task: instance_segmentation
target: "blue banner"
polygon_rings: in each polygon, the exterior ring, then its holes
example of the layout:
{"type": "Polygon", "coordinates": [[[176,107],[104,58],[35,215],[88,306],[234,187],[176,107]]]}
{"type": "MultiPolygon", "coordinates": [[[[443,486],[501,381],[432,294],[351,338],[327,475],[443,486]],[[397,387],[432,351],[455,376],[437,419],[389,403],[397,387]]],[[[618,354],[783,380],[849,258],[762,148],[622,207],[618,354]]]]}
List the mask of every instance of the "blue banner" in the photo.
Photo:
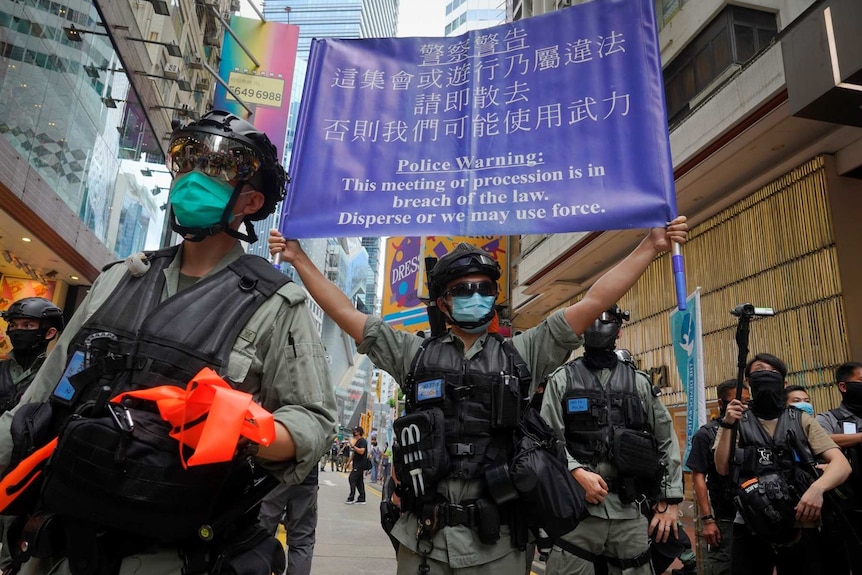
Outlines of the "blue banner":
{"type": "Polygon", "coordinates": [[[600,0],[455,37],[313,41],[290,165],[291,178],[280,229],[289,237],[461,235],[465,236],[530,234],[662,226],[677,215],[653,0],[600,0]]]}
{"type": "Polygon", "coordinates": [[[670,315],[670,324],[673,349],[678,372],[687,396],[686,441],[684,450],[683,463],[687,460],[691,445],[691,439],[694,434],[706,421],[705,388],[703,358],[703,343],[700,300],[700,287],[686,299],[686,308],[682,310],[673,310],[670,315]]]}

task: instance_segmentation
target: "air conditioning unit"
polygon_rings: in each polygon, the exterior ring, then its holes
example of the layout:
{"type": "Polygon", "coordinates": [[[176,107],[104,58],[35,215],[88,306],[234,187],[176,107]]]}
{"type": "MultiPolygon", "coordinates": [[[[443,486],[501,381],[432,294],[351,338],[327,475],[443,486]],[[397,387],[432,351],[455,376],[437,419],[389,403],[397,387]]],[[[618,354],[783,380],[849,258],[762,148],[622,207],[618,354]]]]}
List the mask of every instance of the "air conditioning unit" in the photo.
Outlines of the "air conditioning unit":
{"type": "Polygon", "coordinates": [[[214,34],[209,34],[204,36],[204,44],[208,46],[215,47],[220,47],[219,39],[218,35],[214,34]]]}
{"type": "Polygon", "coordinates": [[[180,70],[178,64],[169,63],[164,64],[164,76],[173,79],[177,79],[179,75],[180,70]]]}
{"type": "Polygon", "coordinates": [[[241,8],[240,1],[241,0],[231,0],[230,7],[230,11],[233,12],[239,12],[241,8]]]}
{"type": "Polygon", "coordinates": [[[192,56],[189,60],[187,64],[188,68],[193,69],[203,69],[202,58],[197,56],[192,56]]]}
{"type": "Polygon", "coordinates": [[[195,85],[195,89],[200,90],[208,90],[211,84],[209,78],[200,78],[195,85]]]}

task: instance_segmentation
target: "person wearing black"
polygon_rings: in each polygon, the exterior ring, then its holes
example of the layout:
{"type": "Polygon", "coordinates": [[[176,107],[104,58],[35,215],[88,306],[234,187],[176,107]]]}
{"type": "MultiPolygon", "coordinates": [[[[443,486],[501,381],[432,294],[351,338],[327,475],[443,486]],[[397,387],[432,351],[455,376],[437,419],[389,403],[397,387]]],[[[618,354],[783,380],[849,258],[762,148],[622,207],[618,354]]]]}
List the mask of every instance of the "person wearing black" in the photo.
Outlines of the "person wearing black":
{"type": "Polygon", "coordinates": [[[783,361],[771,354],[758,354],[748,362],[744,372],[751,389],[752,398],[747,407],[737,398],[731,401],[719,423],[714,455],[716,470],[722,475],[731,477],[738,514],[734,521],[730,571],[735,575],[771,575],[776,567],[778,575],[818,575],[822,572],[819,525],[825,492],[842,484],[850,474],[850,465],[837,446],[810,415],[786,404],[784,391],[787,368],[783,361]],[[807,475],[807,462],[816,459],[828,464],[817,478],[807,475]],[[731,461],[731,431],[738,422],[738,441],[731,461]]]}
{"type": "Polygon", "coordinates": [[[350,493],[345,503],[348,504],[366,504],[366,496],[364,482],[364,473],[368,469],[367,446],[367,441],[363,438],[364,432],[362,427],[357,426],[353,431],[354,442],[351,455],[352,467],[349,477],[350,493]],[[354,494],[359,495],[354,501],[354,494]]]}
{"type": "MultiPolygon", "coordinates": [[[[727,406],[734,397],[737,384],[735,379],[723,381],[716,389],[719,411],[719,417],[700,427],[692,437],[690,451],[685,465],[692,471],[692,478],[697,505],[700,511],[701,535],[707,546],[704,561],[703,575],[730,575],[730,552],[732,540],[732,526],[736,511],[733,501],[728,478],[720,475],[716,471],[712,452],[720,420],[725,414],[727,406]]],[[[743,388],[742,403],[747,403],[750,396],[749,389],[743,388]]]]}
{"type": "Polygon", "coordinates": [[[288,486],[280,483],[262,502],[259,517],[260,524],[270,535],[275,536],[280,522],[285,526],[287,550],[286,556],[287,562],[286,575],[310,575],[316,535],[316,528],[318,521],[318,500],[319,480],[318,471],[315,466],[301,483],[288,486]]]}
{"type": "Polygon", "coordinates": [[[56,337],[63,328],[64,323],[62,310],[48,299],[37,297],[28,297],[16,301],[0,314],[7,324],[7,335],[13,350],[8,355],[8,359],[0,362],[0,412],[6,411],[16,405],[32,381],[47,356],[46,352],[50,341],[56,337]]]}
{"type": "Polygon", "coordinates": [[[851,476],[846,485],[850,498],[843,510],[850,524],[839,524],[836,517],[830,515],[824,524],[824,573],[839,575],[850,573],[862,574],[862,549],[858,543],[862,538],[862,363],[850,362],[838,367],[835,372],[835,378],[842,397],[842,403],[836,408],[817,415],[816,420],[843,451],[850,462],[852,470],[851,476]],[[852,527],[852,533],[847,529],[852,527]]]}

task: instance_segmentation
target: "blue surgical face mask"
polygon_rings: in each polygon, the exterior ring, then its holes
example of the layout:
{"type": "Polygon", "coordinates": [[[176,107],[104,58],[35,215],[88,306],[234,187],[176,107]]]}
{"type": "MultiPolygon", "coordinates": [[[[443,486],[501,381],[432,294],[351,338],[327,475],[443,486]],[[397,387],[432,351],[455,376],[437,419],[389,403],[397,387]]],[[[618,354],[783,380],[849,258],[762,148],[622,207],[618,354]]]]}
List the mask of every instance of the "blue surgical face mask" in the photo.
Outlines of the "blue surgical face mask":
{"type": "Polygon", "coordinates": [[[797,402],[795,403],[791,403],[791,407],[792,406],[805,412],[812,416],[815,416],[813,405],[807,402],[797,402]]]}
{"type": "MultiPolygon", "coordinates": [[[[495,296],[483,296],[478,293],[472,295],[467,297],[452,297],[452,318],[458,322],[462,322],[466,323],[479,321],[486,317],[492,310],[495,300],[495,296]]],[[[488,322],[475,328],[471,328],[463,330],[469,333],[477,333],[484,330],[490,321],[490,317],[488,322]]]]}
{"type": "MultiPolygon", "coordinates": [[[[208,228],[221,223],[223,213],[233,194],[235,188],[223,179],[210,177],[196,170],[194,170],[176,178],[171,190],[169,198],[174,215],[181,226],[195,228],[208,228]]],[[[228,217],[228,223],[233,220],[233,213],[228,217]]]]}

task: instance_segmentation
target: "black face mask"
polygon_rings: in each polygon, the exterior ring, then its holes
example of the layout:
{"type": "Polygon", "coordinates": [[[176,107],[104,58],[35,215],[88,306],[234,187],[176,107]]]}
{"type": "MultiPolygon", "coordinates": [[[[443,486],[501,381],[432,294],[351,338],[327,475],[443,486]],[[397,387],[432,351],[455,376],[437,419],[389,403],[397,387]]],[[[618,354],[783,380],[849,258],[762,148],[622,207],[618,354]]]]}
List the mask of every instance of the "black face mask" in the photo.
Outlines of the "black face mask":
{"type": "Polygon", "coordinates": [[[38,353],[45,350],[48,342],[44,339],[45,334],[45,330],[39,329],[17,329],[15,330],[7,331],[7,335],[14,350],[17,355],[23,354],[28,355],[38,353]]]}
{"type": "Polygon", "coordinates": [[[862,417],[862,383],[856,382],[845,382],[846,390],[843,394],[842,402],[849,411],[858,417],[862,417]]]}
{"type": "Polygon", "coordinates": [[[588,369],[611,369],[615,367],[618,362],[618,358],[613,349],[598,348],[585,345],[584,363],[588,369]]]}
{"type": "Polygon", "coordinates": [[[759,419],[776,419],[786,405],[783,392],[784,386],[784,379],[780,373],[766,370],[752,372],[749,376],[749,381],[752,397],[748,407],[759,419]]]}

